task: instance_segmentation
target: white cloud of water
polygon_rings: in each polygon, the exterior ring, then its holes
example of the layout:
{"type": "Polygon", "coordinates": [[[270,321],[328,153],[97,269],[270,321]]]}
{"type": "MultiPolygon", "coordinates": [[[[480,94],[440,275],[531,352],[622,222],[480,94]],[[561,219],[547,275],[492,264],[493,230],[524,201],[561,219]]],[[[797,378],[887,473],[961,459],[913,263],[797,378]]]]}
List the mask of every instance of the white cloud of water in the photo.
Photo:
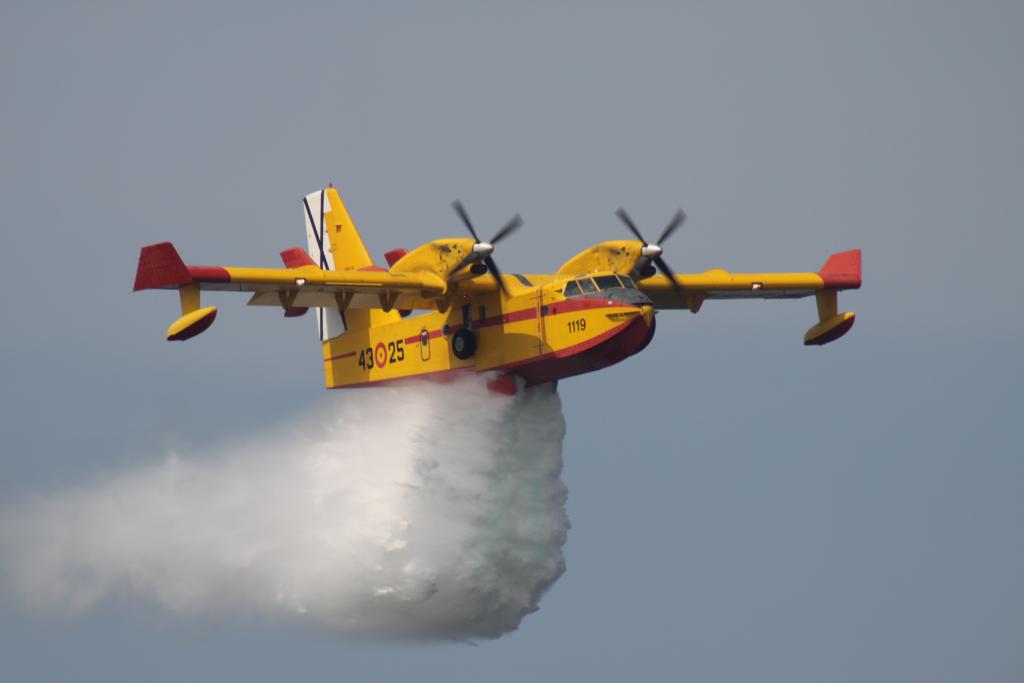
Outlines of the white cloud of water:
{"type": "Polygon", "coordinates": [[[565,426],[558,395],[544,387],[511,398],[490,394],[478,376],[447,385],[417,383],[331,394],[313,414],[264,434],[189,453],[170,453],[159,463],[143,465],[7,508],[0,518],[0,547],[6,587],[36,610],[76,613],[109,599],[142,600],[182,615],[227,617],[257,614],[309,620],[349,634],[433,638],[493,638],[516,628],[565,569],[562,548],[568,531],[561,454],[565,426]]]}

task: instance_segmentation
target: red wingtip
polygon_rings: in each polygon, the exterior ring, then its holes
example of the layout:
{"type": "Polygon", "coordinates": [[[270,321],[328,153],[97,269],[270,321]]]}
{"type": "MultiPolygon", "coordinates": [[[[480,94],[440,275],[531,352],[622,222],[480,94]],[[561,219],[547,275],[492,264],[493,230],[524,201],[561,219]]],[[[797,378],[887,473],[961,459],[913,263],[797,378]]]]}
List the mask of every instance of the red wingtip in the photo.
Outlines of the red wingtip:
{"type": "Polygon", "coordinates": [[[862,282],[861,275],[861,264],[862,258],[860,248],[831,255],[818,273],[824,282],[825,288],[836,289],[855,289],[860,288],[862,282]]]}
{"type": "Polygon", "coordinates": [[[316,266],[316,264],[305,250],[297,247],[293,247],[284,251],[280,252],[280,256],[284,264],[287,268],[297,268],[305,266],[316,266]]]}
{"type": "Polygon", "coordinates": [[[181,259],[171,242],[164,242],[146,246],[141,249],[133,292],[147,289],[180,287],[193,281],[188,268],[181,259]]]}

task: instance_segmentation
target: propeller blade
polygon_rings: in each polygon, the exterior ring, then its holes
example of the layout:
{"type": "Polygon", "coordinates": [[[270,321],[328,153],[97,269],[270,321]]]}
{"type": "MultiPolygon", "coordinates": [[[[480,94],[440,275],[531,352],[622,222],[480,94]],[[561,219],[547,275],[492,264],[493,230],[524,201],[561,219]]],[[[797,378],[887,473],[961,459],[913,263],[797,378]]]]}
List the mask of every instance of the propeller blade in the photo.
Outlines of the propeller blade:
{"type": "Polygon", "coordinates": [[[676,294],[681,296],[685,289],[676,281],[674,272],[671,269],[661,256],[657,256],[652,259],[658,267],[668,278],[676,294]]]}
{"type": "Polygon", "coordinates": [[[674,216],[659,238],[656,244],[660,245],[664,243],[668,238],[686,219],[686,215],[681,208],[674,216]]]}
{"type": "Polygon", "coordinates": [[[643,237],[640,232],[627,213],[624,208],[620,207],[616,212],[616,214],[632,232],[636,237],[646,245],[647,241],[643,237]]]}
{"type": "Polygon", "coordinates": [[[456,200],[451,204],[464,223],[466,227],[477,243],[481,241],[474,228],[463,205],[460,200],[456,200]]]}
{"type": "Polygon", "coordinates": [[[508,292],[501,278],[501,273],[491,255],[494,245],[519,228],[523,222],[518,213],[504,226],[496,233],[489,243],[482,243],[463,205],[460,200],[454,200],[452,206],[463,222],[475,241],[474,247],[466,257],[450,272],[454,274],[471,264],[482,260],[494,277],[501,291],[507,295],[508,292]]]}
{"type": "Polygon", "coordinates": [[[491,244],[497,244],[502,239],[519,228],[523,222],[520,216],[517,214],[503,227],[498,231],[490,241],[491,244]]]}
{"type": "Polygon", "coordinates": [[[492,275],[495,279],[502,292],[507,295],[508,292],[502,280],[501,273],[494,260],[491,256],[487,256],[484,261],[492,275]]]}

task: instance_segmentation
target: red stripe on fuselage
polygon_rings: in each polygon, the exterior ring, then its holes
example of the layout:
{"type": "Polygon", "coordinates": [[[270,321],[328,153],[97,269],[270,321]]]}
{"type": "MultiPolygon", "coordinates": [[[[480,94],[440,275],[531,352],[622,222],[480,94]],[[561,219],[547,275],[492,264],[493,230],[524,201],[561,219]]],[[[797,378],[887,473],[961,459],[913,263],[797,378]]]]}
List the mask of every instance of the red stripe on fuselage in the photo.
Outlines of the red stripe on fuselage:
{"type": "Polygon", "coordinates": [[[581,310],[586,310],[611,306],[623,306],[636,307],[632,304],[626,304],[608,299],[601,299],[584,298],[580,299],[569,299],[555,303],[545,305],[544,315],[547,316],[573,312],[581,310]]]}
{"type": "Polygon", "coordinates": [[[501,324],[508,324],[537,318],[537,310],[535,306],[534,307],[526,308],[496,316],[489,317],[471,324],[471,327],[479,328],[493,326],[501,324]]]}
{"type": "MultiPolygon", "coordinates": [[[[416,335],[405,338],[404,341],[407,344],[420,343],[422,340],[422,333],[416,335]]],[[[437,330],[429,331],[428,334],[428,339],[434,339],[442,336],[442,330],[438,329],[437,330]]]]}
{"type": "MultiPolygon", "coordinates": [[[[542,315],[546,316],[617,305],[624,306],[619,302],[602,299],[576,299],[543,306],[542,315]]],[[[492,316],[476,322],[470,322],[470,328],[481,328],[530,320],[537,318],[537,308],[534,306],[495,316],[492,316]]],[[[442,330],[438,329],[429,332],[429,338],[433,339],[442,335],[442,330]]],[[[412,343],[420,341],[420,335],[405,338],[405,343],[412,343]]],[[[450,325],[449,330],[453,333],[463,328],[462,324],[450,325]]]]}

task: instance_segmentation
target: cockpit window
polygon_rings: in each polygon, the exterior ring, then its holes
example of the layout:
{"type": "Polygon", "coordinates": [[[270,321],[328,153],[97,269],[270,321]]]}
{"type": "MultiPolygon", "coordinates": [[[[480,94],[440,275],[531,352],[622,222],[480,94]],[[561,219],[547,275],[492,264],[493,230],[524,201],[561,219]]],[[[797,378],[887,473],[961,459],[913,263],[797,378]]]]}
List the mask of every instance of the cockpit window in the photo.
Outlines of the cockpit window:
{"type": "Polygon", "coordinates": [[[615,275],[607,275],[603,276],[598,276],[593,279],[601,291],[602,290],[617,288],[621,288],[621,284],[615,275]]]}
{"type": "Polygon", "coordinates": [[[633,289],[637,288],[634,282],[629,276],[620,274],[618,277],[621,281],[624,287],[633,289]]]}
{"type": "Polygon", "coordinates": [[[565,297],[569,297],[577,295],[581,293],[579,285],[576,281],[571,281],[566,284],[563,292],[565,297]]]}
{"type": "Polygon", "coordinates": [[[598,289],[590,278],[582,278],[577,281],[581,289],[585,293],[593,293],[598,291],[598,289]]]}

